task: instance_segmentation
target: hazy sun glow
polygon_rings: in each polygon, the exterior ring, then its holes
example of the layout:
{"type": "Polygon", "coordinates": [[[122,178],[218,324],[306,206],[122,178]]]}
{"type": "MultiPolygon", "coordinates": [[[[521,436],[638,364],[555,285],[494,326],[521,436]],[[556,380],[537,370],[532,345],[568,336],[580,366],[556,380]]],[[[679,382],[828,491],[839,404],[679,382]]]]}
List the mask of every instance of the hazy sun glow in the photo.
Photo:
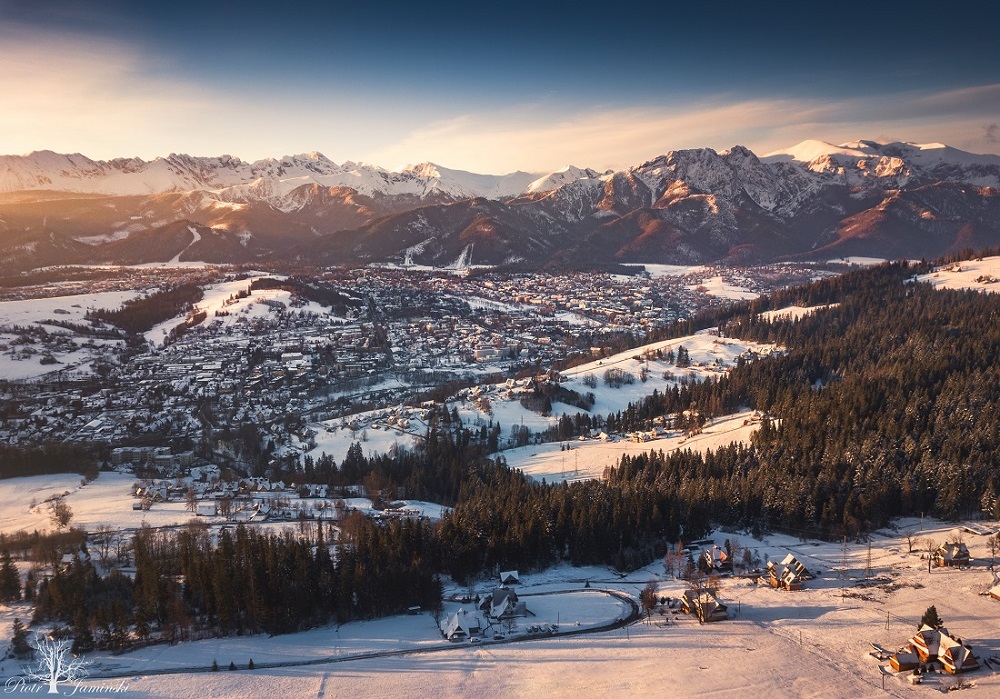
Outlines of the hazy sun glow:
{"type": "MultiPolygon", "coordinates": [[[[148,159],[178,151],[204,156],[228,153],[249,160],[319,150],[335,161],[355,160],[394,166],[430,160],[449,167],[496,173],[517,170],[548,171],[570,163],[598,169],[635,165],[670,149],[746,145],[759,154],[810,138],[839,142],[864,138],[943,142],[975,152],[994,152],[1000,148],[1000,82],[947,86],[902,80],[880,89],[785,89],[771,76],[752,89],[681,79],[686,74],[671,56],[662,66],[622,64],[620,81],[608,80],[607,61],[623,58],[592,47],[573,56],[555,55],[535,72],[504,72],[506,57],[497,54],[500,39],[486,35],[480,52],[408,46],[392,39],[400,34],[364,35],[365,43],[300,36],[295,43],[261,40],[258,53],[243,45],[250,39],[221,36],[211,41],[200,35],[187,44],[172,43],[155,31],[163,18],[135,17],[127,32],[97,34],[72,22],[79,14],[63,8],[69,19],[55,26],[13,18],[0,24],[1,153],[22,153],[41,149],[80,153],[99,159],[136,156],[148,159]],[[312,63],[302,47],[330,48],[312,63]],[[464,62],[484,66],[482,75],[471,74],[464,62]],[[225,53],[232,45],[243,46],[244,54],[225,53]]],[[[508,50],[545,56],[544,37],[531,34],[508,50]]],[[[716,70],[718,59],[708,52],[692,59],[691,70],[716,70]]],[[[13,11],[0,3],[0,20],[13,11]]],[[[118,13],[125,6],[109,4],[118,13]]]]}

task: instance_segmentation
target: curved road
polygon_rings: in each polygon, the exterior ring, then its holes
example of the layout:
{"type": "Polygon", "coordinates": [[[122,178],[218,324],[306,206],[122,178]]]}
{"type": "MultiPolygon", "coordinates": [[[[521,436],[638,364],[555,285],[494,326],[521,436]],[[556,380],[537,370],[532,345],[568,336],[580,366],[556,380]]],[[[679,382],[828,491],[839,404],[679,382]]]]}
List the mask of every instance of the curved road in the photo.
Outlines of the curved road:
{"type": "MultiPolygon", "coordinates": [[[[609,595],[627,604],[631,610],[628,615],[599,626],[570,630],[553,634],[513,637],[498,641],[494,640],[484,640],[482,644],[472,645],[465,643],[458,644],[451,642],[443,644],[418,648],[366,652],[342,656],[335,656],[299,661],[255,663],[255,669],[279,668],[309,666],[406,655],[411,655],[472,648],[484,645],[492,646],[496,645],[537,641],[571,636],[604,632],[621,628],[634,622],[640,618],[639,604],[631,596],[617,590],[592,588],[588,589],[570,589],[541,593],[524,593],[521,597],[582,593],[597,593],[609,595]]],[[[86,680],[201,673],[215,672],[210,667],[182,667],[161,669],[121,671],[87,675],[86,680]]],[[[220,666],[218,672],[226,672],[224,666],[220,666]]],[[[239,671],[246,671],[247,667],[240,667],[239,671]]]]}

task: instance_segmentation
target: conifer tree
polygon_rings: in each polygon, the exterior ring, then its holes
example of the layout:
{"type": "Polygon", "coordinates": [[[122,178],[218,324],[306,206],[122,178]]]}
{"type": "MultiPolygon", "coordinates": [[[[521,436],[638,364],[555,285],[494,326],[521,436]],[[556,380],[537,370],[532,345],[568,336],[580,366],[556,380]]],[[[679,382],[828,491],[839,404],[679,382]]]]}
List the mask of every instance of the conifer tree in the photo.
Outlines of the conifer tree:
{"type": "Polygon", "coordinates": [[[924,613],[917,628],[921,628],[926,625],[932,628],[936,629],[942,626],[944,622],[939,616],[935,606],[931,604],[924,613]]]}
{"type": "Polygon", "coordinates": [[[12,627],[12,634],[11,649],[15,657],[21,659],[30,657],[33,651],[29,641],[29,635],[27,629],[19,618],[15,618],[12,627]]]}
{"type": "Polygon", "coordinates": [[[7,603],[20,600],[21,596],[21,590],[19,574],[16,566],[12,560],[9,551],[4,549],[0,556],[0,603],[7,603]]]}

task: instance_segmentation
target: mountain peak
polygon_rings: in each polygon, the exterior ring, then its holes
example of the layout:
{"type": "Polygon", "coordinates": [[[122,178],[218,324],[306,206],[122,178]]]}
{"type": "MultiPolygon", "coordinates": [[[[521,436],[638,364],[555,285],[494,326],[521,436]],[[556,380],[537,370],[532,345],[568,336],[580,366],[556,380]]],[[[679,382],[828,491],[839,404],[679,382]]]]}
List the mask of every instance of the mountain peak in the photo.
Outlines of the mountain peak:
{"type": "Polygon", "coordinates": [[[535,193],[551,191],[579,180],[594,179],[601,177],[599,173],[589,168],[580,168],[570,164],[543,176],[530,183],[526,189],[525,193],[535,193]]]}

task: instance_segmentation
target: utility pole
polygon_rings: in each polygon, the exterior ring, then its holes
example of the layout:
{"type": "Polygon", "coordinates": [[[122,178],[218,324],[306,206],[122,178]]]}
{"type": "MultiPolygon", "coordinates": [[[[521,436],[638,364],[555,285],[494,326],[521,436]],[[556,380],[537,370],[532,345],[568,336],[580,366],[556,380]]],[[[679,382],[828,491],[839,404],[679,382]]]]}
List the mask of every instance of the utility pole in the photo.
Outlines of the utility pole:
{"type": "Polygon", "coordinates": [[[841,566],[840,577],[845,580],[847,576],[848,554],[848,549],[847,538],[845,535],[842,542],[841,561],[841,566]]]}

